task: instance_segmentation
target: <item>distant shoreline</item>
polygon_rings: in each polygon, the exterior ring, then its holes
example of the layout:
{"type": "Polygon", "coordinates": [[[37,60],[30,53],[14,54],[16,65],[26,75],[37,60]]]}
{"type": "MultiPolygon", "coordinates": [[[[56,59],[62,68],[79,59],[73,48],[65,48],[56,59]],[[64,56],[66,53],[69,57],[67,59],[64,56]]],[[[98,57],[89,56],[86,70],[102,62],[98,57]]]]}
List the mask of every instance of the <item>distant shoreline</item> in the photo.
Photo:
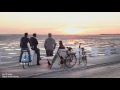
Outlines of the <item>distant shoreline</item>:
{"type": "MultiPolygon", "coordinates": [[[[120,35],[120,34],[101,34],[89,35],[85,34],[87,35],[83,34],[81,34],[77,35],[79,34],[75,35],[63,34],[52,34],[55,36],[104,36],[102,35],[106,36],[104,35],[109,36],[113,35],[117,36],[115,35],[120,35]]],[[[24,33],[22,34],[0,34],[0,36],[9,35],[7,36],[11,35],[9,36],[14,35],[21,35],[19,36],[24,35],[24,33]]],[[[38,34],[36,35],[41,35],[46,36],[47,34],[48,33],[44,34],[38,34]]],[[[28,34],[31,35],[33,34],[28,34]]]]}
{"type": "Polygon", "coordinates": [[[120,35],[120,34],[99,34],[102,35],[120,35]]]}

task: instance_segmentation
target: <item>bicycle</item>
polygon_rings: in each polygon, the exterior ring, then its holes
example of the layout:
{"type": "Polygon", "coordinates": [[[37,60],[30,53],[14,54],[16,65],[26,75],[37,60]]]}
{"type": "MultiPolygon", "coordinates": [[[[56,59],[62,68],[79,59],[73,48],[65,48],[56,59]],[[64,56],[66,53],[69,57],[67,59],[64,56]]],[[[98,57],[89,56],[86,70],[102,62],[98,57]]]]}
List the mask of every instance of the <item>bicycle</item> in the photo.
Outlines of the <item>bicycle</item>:
{"type": "Polygon", "coordinates": [[[66,67],[71,68],[76,64],[77,60],[77,58],[75,54],[77,53],[73,52],[72,53],[72,48],[71,47],[67,47],[68,50],[61,51],[63,52],[61,53],[66,52],[66,56],[64,57],[62,57],[59,53],[58,51],[57,53],[61,60],[61,64],[65,64],[66,67]]]}
{"type": "Polygon", "coordinates": [[[24,69],[25,69],[25,65],[26,65],[30,66],[29,57],[27,50],[23,50],[23,55],[22,56],[21,63],[24,69]]]}
{"type": "Polygon", "coordinates": [[[84,52],[84,48],[81,48],[81,44],[83,43],[79,43],[79,62],[78,66],[79,65],[83,62],[84,66],[88,65],[87,64],[87,56],[85,50],[84,52]],[[82,51],[83,52],[80,52],[80,48],[82,51]],[[82,57],[80,54],[80,53],[82,53],[82,57]]]}

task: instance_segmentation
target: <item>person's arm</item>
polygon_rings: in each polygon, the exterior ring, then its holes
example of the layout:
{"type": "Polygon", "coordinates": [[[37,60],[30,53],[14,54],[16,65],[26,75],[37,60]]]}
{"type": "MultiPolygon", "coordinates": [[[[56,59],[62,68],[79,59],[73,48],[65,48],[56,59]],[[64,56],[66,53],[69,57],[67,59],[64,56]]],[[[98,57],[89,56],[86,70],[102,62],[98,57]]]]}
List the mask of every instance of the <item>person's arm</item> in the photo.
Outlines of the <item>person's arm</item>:
{"type": "Polygon", "coordinates": [[[29,43],[31,48],[33,48],[33,46],[29,38],[28,37],[28,41],[29,43]]]}
{"type": "Polygon", "coordinates": [[[54,39],[54,48],[55,50],[57,44],[54,39]]]}
{"type": "Polygon", "coordinates": [[[46,45],[47,41],[46,39],[44,43],[44,47],[46,50],[46,45]]]}
{"type": "Polygon", "coordinates": [[[20,40],[20,47],[21,49],[21,45],[22,43],[20,38],[20,40]]]}
{"type": "Polygon", "coordinates": [[[38,40],[36,38],[36,43],[38,46],[38,40]]]}

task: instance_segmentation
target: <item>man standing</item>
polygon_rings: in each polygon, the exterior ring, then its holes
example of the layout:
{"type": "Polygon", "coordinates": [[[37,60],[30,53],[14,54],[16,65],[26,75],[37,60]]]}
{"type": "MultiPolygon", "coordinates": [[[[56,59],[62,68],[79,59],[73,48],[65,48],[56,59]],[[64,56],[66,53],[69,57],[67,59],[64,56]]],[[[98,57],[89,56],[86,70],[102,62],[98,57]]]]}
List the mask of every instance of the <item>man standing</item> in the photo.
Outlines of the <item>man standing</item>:
{"type": "Polygon", "coordinates": [[[26,33],[25,32],[24,37],[21,38],[20,42],[20,46],[21,50],[19,62],[21,62],[22,54],[23,54],[23,50],[27,50],[27,51],[29,55],[29,59],[31,63],[31,58],[30,51],[27,44],[28,44],[29,41],[31,48],[32,46],[28,37],[28,33],[26,33]]]}
{"type": "MultiPolygon", "coordinates": [[[[50,32],[48,35],[48,38],[45,40],[44,45],[46,51],[46,55],[49,56],[53,56],[53,52],[56,46],[56,42],[55,41],[52,37],[52,34],[50,32]]],[[[49,61],[48,60],[48,65],[51,65],[49,61]]]]}
{"type": "Polygon", "coordinates": [[[30,38],[30,42],[32,43],[33,47],[33,48],[35,51],[37,55],[37,65],[40,65],[39,60],[41,60],[40,55],[40,49],[38,47],[37,49],[38,41],[36,38],[36,32],[35,34],[34,32],[33,37],[30,38]]]}

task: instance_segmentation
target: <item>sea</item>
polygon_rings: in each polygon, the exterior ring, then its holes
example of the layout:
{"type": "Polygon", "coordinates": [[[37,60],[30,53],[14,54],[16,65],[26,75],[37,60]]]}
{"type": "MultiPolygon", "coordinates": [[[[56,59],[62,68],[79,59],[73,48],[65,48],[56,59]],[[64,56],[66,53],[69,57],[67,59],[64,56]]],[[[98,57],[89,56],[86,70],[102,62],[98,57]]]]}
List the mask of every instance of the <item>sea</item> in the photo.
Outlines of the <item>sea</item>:
{"type": "MultiPolygon", "coordinates": [[[[98,35],[54,35],[52,36],[55,40],[57,44],[57,48],[58,46],[59,39],[60,40],[62,40],[65,47],[79,48],[77,47],[79,47],[79,43],[85,43],[80,47],[84,47],[87,50],[89,51],[91,48],[91,46],[96,45],[98,47],[103,47],[107,45],[111,45],[109,46],[114,47],[117,45],[120,45],[120,34],[102,34],[98,35]]],[[[0,51],[2,55],[3,56],[18,55],[20,54],[20,41],[21,37],[25,36],[21,34],[1,34],[0,37],[0,51]]],[[[37,35],[37,38],[39,43],[38,48],[39,48],[41,53],[45,53],[44,43],[46,38],[48,37],[47,34],[45,35],[37,35]]],[[[31,36],[33,35],[29,35],[29,39],[31,36]]],[[[28,45],[29,47],[29,44],[28,45]]]]}

